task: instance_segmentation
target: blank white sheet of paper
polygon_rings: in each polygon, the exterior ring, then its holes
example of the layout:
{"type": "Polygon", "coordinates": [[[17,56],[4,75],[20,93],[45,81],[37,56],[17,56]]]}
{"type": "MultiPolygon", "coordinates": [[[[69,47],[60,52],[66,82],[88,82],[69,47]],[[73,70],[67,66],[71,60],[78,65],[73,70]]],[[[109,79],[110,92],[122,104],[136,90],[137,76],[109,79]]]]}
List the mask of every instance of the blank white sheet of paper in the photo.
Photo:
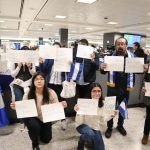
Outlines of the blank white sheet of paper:
{"type": "Polygon", "coordinates": [[[124,70],[124,57],[122,56],[105,56],[104,59],[104,63],[108,64],[107,65],[107,69],[106,67],[105,71],[114,71],[123,72],[124,70]]]}
{"type": "Polygon", "coordinates": [[[38,116],[37,112],[36,103],[35,105],[35,100],[33,99],[28,100],[16,101],[15,104],[16,108],[17,118],[23,118],[34,117],[38,116]]]}
{"type": "Polygon", "coordinates": [[[143,71],[144,62],[144,58],[126,58],[125,71],[127,73],[143,73],[144,69],[143,71]]]}
{"type": "Polygon", "coordinates": [[[77,52],[77,53],[76,57],[83,58],[91,59],[90,58],[90,54],[92,54],[94,50],[93,47],[89,46],[82,45],[78,45],[77,52]]]}
{"type": "Polygon", "coordinates": [[[77,106],[78,104],[79,110],[78,109],[77,114],[84,115],[99,115],[97,114],[98,106],[98,100],[90,99],[78,99],[77,106]]]}
{"type": "Polygon", "coordinates": [[[60,120],[65,119],[65,116],[64,109],[61,103],[52,103],[54,104],[42,105],[41,108],[43,120],[44,123],[49,122],[60,120]]]}
{"type": "Polygon", "coordinates": [[[57,51],[58,48],[54,47],[55,46],[44,45],[40,45],[39,50],[39,57],[41,57],[45,59],[56,59],[57,51]]]}

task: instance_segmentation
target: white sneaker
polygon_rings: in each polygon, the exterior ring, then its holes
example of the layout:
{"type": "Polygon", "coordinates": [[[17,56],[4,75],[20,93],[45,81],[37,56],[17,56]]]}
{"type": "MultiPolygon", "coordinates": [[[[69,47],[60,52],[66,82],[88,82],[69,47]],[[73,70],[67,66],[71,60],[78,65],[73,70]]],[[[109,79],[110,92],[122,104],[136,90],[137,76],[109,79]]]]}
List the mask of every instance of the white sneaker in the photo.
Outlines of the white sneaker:
{"type": "Polygon", "coordinates": [[[62,130],[66,130],[67,128],[67,123],[66,119],[62,119],[64,120],[61,120],[61,128],[62,130]]]}

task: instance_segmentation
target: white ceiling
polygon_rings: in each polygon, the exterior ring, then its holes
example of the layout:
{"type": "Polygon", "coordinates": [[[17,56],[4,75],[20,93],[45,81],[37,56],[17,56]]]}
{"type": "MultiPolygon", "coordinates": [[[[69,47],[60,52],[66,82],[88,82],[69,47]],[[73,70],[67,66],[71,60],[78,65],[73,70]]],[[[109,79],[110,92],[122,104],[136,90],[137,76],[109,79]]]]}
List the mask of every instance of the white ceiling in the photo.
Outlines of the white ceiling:
{"type": "Polygon", "coordinates": [[[150,16],[146,13],[150,13],[150,0],[99,0],[95,3],[91,4],[76,3],[76,0],[0,0],[0,37],[3,38],[8,37],[21,38],[36,38],[40,37],[47,38],[58,38],[60,28],[68,28],[69,34],[69,38],[77,39],[82,38],[86,38],[91,41],[102,43],[103,38],[103,34],[107,32],[125,32],[142,34],[146,35],[150,38],[150,29],[149,30],[146,28],[150,28],[150,16]],[[57,15],[63,15],[67,17],[64,19],[56,19],[55,16],[57,15]],[[119,23],[116,25],[112,25],[106,24],[111,21],[119,23]],[[44,24],[51,24],[51,26],[47,26],[44,24]],[[109,19],[104,19],[105,16],[109,19]],[[91,29],[85,29],[87,28],[93,28],[91,29]]]}

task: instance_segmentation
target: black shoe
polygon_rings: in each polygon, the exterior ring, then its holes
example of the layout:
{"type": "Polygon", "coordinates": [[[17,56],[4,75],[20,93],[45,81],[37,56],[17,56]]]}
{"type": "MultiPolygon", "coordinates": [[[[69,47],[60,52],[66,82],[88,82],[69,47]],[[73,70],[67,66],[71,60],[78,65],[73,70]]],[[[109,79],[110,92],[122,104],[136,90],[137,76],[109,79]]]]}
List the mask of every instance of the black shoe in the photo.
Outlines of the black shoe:
{"type": "Polygon", "coordinates": [[[84,150],[84,142],[83,142],[79,140],[78,143],[78,145],[77,150],[84,150]]]}
{"type": "Polygon", "coordinates": [[[128,135],[127,134],[127,133],[123,126],[117,126],[118,131],[124,136],[128,135]]]}
{"type": "Polygon", "coordinates": [[[39,146],[38,145],[34,147],[33,145],[33,150],[40,150],[39,146]]]}
{"type": "Polygon", "coordinates": [[[106,133],[105,131],[105,136],[106,138],[110,138],[112,134],[112,129],[111,128],[107,128],[106,133]]]}

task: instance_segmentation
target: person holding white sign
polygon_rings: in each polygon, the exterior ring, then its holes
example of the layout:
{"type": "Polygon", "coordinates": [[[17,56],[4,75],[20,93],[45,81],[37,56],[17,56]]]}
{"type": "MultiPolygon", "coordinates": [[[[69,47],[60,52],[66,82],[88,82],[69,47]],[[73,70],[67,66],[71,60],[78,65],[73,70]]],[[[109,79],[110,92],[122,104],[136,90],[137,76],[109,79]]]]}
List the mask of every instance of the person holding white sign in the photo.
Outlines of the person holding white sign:
{"type": "MultiPolygon", "coordinates": [[[[73,63],[72,63],[70,72],[69,72],[67,77],[69,81],[72,80],[76,81],[77,84],[76,89],[77,98],[87,98],[87,90],[89,90],[90,84],[94,82],[95,82],[96,78],[96,72],[99,68],[99,61],[98,56],[94,52],[89,55],[90,59],[82,58],[78,58],[76,55],[77,51],[77,47],[78,45],[76,44],[73,50],[73,63]]],[[[79,45],[83,45],[88,46],[89,44],[87,40],[85,39],[81,39],[78,43],[79,45]]]]}
{"type": "MultiPolygon", "coordinates": [[[[46,77],[46,84],[47,84],[49,88],[53,89],[56,93],[58,97],[59,102],[60,101],[64,100],[60,95],[61,92],[63,88],[62,87],[62,82],[66,80],[65,79],[66,73],[64,72],[55,72],[54,69],[54,60],[52,59],[46,59],[44,60],[43,58],[39,58],[40,67],[40,71],[44,73],[46,77]]],[[[63,130],[67,129],[67,124],[66,119],[63,119],[61,122],[61,129],[63,130]]],[[[61,48],[61,44],[59,42],[55,42],[54,44],[53,42],[53,46],[56,48],[61,48]]]]}
{"type": "MultiPolygon", "coordinates": [[[[109,71],[108,74],[107,91],[107,96],[116,96],[116,107],[120,107],[119,106],[124,99],[126,99],[127,102],[129,98],[129,92],[133,90],[135,82],[135,74],[131,73],[125,73],[124,71],[122,72],[109,71]]],[[[135,57],[134,56],[132,52],[127,51],[127,49],[128,42],[125,38],[121,37],[115,40],[115,50],[112,56],[122,56],[125,58],[123,59],[135,57]]],[[[123,126],[124,122],[124,118],[125,119],[119,111],[118,125],[117,128],[120,133],[124,136],[126,136],[127,133],[123,126]]],[[[111,119],[111,120],[107,122],[107,127],[108,127],[105,133],[106,138],[110,138],[112,134],[113,124],[113,119],[111,119]]],[[[100,72],[104,74],[108,72],[106,72],[103,70],[107,68],[107,64],[106,64],[102,62],[100,65],[100,72]]],[[[127,103],[126,104],[127,106],[127,103]]]]}
{"type": "MultiPolygon", "coordinates": [[[[103,130],[104,124],[104,106],[102,93],[102,89],[99,83],[93,83],[90,85],[90,89],[86,92],[90,95],[89,96],[88,98],[90,98],[94,101],[98,101],[97,114],[98,115],[76,115],[76,119],[77,129],[76,127],[77,131],[81,134],[78,144],[78,146],[77,150],[84,150],[84,147],[85,143],[88,143],[91,147],[92,150],[105,150],[105,148],[103,140],[101,133],[101,130],[103,130]]],[[[74,110],[76,111],[80,110],[79,106],[77,104],[74,106],[74,110]]],[[[116,115],[114,111],[114,116],[116,115]]]]}
{"type": "MultiPolygon", "coordinates": [[[[146,84],[145,86],[143,82],[143,84],[142,91],[145,95],[143,99],[143,101],[146,106],[146,114],[144,128],[143,137],[141,141],[142,144],[145,145],[148,143],[149,136],[150,130],[150,96],[146,96],[146,92],[150,92],[146,90],[149,90],[147,89],[146,88],[146,84]]],[[[148,67],[146,73],[144,77],[144,82],[146,82],[145,85],[146,83],[150,84],[150,74],[148,72],[148,67]]]]}
{"type": "MultiPolygon", "coordinates": [[[[36,105],[37,107],[38,117],[24,118],[24,122],[27,127],[29,132],[29,136],[32,142],[32,144],[33,150],[39,150],[39,139],[44,143],[49,143],[52,138],[52,131],[51,122],[45,123],[43,123],[43,119],[41,110],[41,106],[44,105],[58,102],[58,99],[56,94],[52,89],[48,89],[46,85],[44,73],[38,72],[33,76],[32,81],[31,87],[29,91],[30,92],[25,93],[23,98],[24,100],[31,99],[35,99],[36,105]]],[[[61,102],[61,103],[65,109],[67,107],[67,103],[64,101],[61,102]]],[[[15,102],[12,102],[11,105],[10,105],[12,109],[15,109],[15,102]]]]}
{"type": "MultiPolygon", "coordinates": [[[[18,101],[22,100],[23,95],[24,93],[25,87],[21,86],[22,83],[26,83],[29,85],[25,86],[28,87],[30,85],[30,81],[34,73],[36,72],[35,65],[27,62],[21,62],[13,64],[11,66],[11,75],[14,79],[12,85],[13,88],[11,88],[12,96],[14,92],[15,98],[15,100],[18,101]]],[[[20,49],[23,50],[28,50],[30,49],[26,46],[24,46],[20,49]]]]}

